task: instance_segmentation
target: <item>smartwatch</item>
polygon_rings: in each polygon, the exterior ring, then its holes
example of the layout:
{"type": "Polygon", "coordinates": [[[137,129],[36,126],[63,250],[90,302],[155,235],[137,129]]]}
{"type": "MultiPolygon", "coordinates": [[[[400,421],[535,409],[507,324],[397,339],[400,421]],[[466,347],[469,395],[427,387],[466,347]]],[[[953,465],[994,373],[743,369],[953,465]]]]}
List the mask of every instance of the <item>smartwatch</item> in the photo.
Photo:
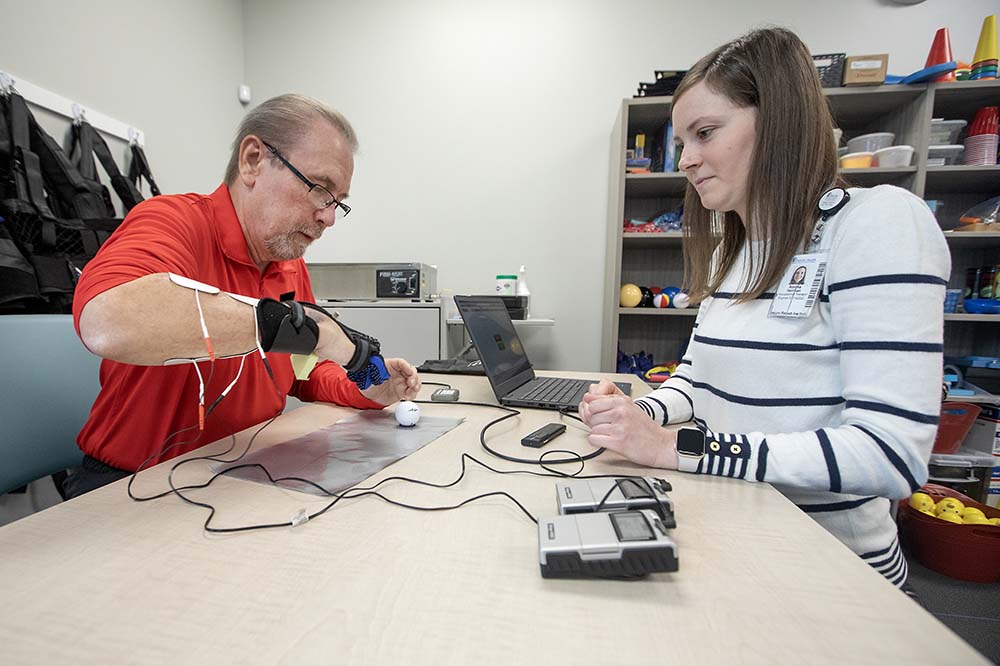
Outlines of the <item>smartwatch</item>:
{"type": "Polygon", "coordinates": [[[695,472],[706,452],[706,436],[704,432],[696,428],[685,427],[678,430],[677,435],[676,448],[678,456],[678,470],[685,472],[695,472]]]}

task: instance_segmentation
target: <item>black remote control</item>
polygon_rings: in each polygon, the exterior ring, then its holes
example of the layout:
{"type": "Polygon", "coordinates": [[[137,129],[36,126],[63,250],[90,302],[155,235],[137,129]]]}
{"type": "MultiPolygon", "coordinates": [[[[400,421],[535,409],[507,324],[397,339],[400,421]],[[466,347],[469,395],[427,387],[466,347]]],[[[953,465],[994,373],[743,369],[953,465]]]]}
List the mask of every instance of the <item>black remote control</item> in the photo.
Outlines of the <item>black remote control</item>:
{"type": "Polygon", "coordinates": [[[551,423],[522,438],[521,443],[524,446],[539,448],[564,432],[566,428],[565,424],[555,423],[551,423]]]}

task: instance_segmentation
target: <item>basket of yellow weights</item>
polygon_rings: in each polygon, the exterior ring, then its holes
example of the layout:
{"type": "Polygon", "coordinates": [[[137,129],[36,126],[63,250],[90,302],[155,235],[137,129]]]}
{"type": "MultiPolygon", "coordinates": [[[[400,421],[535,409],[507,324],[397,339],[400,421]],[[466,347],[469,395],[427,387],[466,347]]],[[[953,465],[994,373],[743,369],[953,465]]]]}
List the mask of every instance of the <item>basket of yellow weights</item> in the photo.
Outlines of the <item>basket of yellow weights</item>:
{"type": "Polygon", "coordinates": [[[898,517],[901,539],[907,551],[926,567],[944,575],[963,580],[988,583],[1000,582],[1000,510],[978,502],[955,490],[935,484],[926,484],[899,506],[898,517]]]}

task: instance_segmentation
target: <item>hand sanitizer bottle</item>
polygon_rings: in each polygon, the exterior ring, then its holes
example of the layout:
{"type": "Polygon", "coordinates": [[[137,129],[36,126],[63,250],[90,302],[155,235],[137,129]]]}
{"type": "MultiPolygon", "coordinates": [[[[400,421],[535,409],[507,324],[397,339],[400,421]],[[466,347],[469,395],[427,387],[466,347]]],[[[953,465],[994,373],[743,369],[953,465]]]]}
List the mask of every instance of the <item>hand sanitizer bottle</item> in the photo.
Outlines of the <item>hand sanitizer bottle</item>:
{"type": "Polygon", "coordinates": [[[528,287],[526,276],[526,267],[521,264],[519,272],[516,290],[516,295],[525,297],[525,319],[530,318],[530,291],[528,287]]]}

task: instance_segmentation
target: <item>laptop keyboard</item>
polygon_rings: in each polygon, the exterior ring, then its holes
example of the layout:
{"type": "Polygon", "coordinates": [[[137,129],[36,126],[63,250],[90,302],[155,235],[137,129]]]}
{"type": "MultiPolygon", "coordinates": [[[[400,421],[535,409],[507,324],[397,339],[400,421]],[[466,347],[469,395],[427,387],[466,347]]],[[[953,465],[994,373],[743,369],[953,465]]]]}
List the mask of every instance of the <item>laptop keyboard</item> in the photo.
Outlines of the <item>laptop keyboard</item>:
{"type": "Polygon", "coordinates": [[[586,388],[591,382],[583,380],[560,378],[540,378],[530,390],[523,395],[518,396],[518,399],[550,403],[563,403],[570,404],[575,396],[586,388]]]}

